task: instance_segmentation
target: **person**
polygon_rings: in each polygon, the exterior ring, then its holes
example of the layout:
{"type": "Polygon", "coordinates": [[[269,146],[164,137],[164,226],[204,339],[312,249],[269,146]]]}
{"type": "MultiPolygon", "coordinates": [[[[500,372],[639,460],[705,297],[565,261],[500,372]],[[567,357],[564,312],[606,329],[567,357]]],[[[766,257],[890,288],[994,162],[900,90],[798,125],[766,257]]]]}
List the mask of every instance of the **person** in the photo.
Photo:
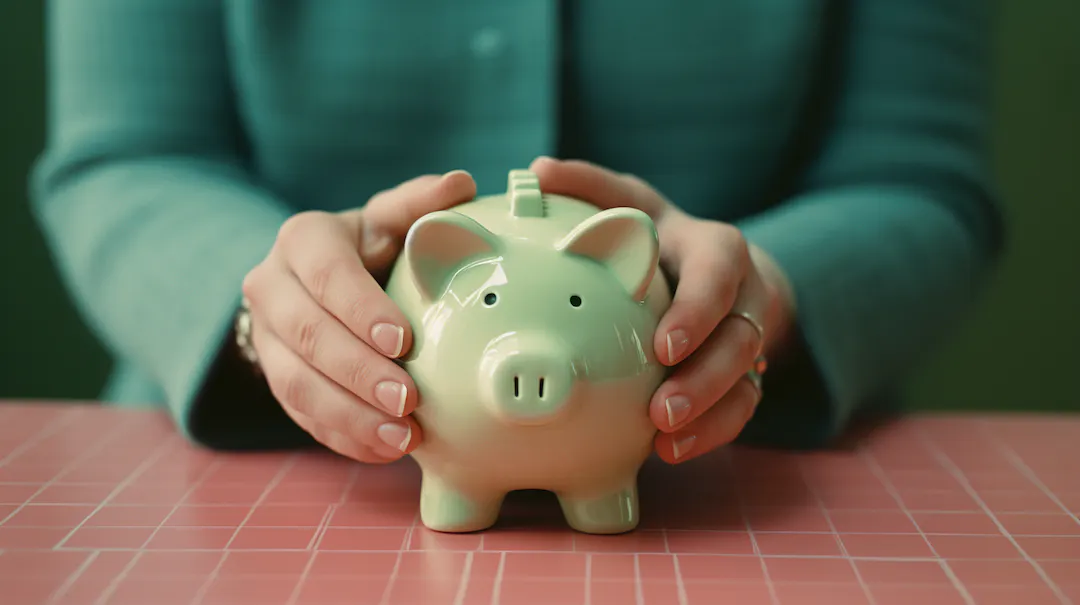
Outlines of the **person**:
{"type": "Polygon", "coordinates": [[[664,271],[674,283],[674,304],[662,319],[653,348],[672,371],[649,404],[660,458],[680,464],[735,441],[780,448],[826,448],[856,417],[896,410],[901,386],[913,367],[970,311],[1003,246],[1004,229],[989,162],[989,4],[976,0],[727,1],[677,4],[620,0],[505,2],[220,2],[216,0],[54,0],[48,3],[48,138],[31,178],[33,208],[77,307],[117,361],[102,399],[113,405],[158,405],[168,410],[185,436],[211,449],[283,448],[319,444],[369,464],[395,460],[423,443],[423,429],[410,414],[424,399],[395,360],[409,351],[414,331],[380,286],[417,217],[505,187],[508,170],[530,167],[545,191],[578,197],[602,207],[631,206],[648,212],[657,223],[664,271]]]}

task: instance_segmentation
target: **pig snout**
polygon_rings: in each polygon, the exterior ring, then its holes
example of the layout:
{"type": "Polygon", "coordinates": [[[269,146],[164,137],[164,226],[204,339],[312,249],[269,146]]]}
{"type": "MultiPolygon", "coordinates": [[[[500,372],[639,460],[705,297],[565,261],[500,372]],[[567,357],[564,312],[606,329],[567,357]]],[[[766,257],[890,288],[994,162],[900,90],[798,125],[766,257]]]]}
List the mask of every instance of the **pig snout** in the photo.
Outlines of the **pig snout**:
{"type": "Polygon", "coordinates": [[[574,380],[574,368],[569,348],[557,339],[547,335],[531,333],[512,333],[492,342],[485,351],[479,377],[485,402],[492,413],[506,421],[516,424],[535,425],[551,422],[567,411],[574,380]]]}

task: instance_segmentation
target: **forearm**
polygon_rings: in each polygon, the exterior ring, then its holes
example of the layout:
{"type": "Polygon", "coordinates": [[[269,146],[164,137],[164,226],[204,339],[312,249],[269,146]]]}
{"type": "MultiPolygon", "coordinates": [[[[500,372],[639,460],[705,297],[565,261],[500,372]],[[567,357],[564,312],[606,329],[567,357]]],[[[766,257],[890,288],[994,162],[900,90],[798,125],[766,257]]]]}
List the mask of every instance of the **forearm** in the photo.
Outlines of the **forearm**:
{"type": "MultiPolygon", "coordinates": [[[[756,434],[774,433],[781,442],[789,431],[803,431],[806,444],[819,445],[841,431],[853,414],[868,411],[882,393],[902,381],[925,354],[950,335],[972,306],[996,258],[999,243],[984,230],[960,218],[949,202],[929,192],[869,185],[841,190],[812,193],[741,224],[748,239],[773,257],[791,284],[797,306],[785,343],[770,371],[770,386],[787,379],[796,382],[766,390],[756,434]]],[[[984,201],[971,199],[973,208],[984,201]]]]}
{"type": "Polygon", "coordinates": [[[31,202],[63,279],[87,323],[115,354],[155,378],[177,423],[188,436],[212,445],[278,444],[296,435],[262,385],[231,357],[230,326],[240,299],[243,276],[268,252],[280,224],[293,212],[286,203],[258,184],[246,170],[242,127],[234,107],[221,3],[217,0],[52,0],[46,4],[48,121],[46,149],[34,168],[31,202]]]}
{"type": "Polygon", "coordinates": [[[843,22],[848,28],[833,68],[838,85],[828,110],[818,118],[827,125],[817,153],[785,201],[739,223],[749,241],[769,253],[791,283],[796,307],[782,350],[775,351],[766,378],[765,397],[748,432],[748,439],[813,446],[823,445],[845,428],[852,416],[888,402],[918,360],[948,336],[972,306],[1003,245],[1003,221],[993,190],[989,158],[990,6],[976,0],[860,0],[849,5],[843,22]]]}
{"type": "MultiPolygon", "coordinates": [[[[221,441],[215,426],[241,406],[249,411],[261,395],[255,383],[235,374],[245,369],[228,361],[230,323],[239,300],[242,278],[267,252],[282,221],[291,213],[284,203],[248,182],[242,169],[208,158],[149,155],[133,159],[103,159],[76,167],[59,151],[45,157],[34,176],[33,204],[62,276],[81,312],[97,335],[118,355],[137,363],[160,383],[177,423],[189,436],[202,440],[221,441]],[[230,373],[211,367],[220,360],[230,373]],[[252,390],[241,392],[236,387],[241,384],[252,390]]],[[[264,402],[247,421],[253,431],[276,418],[276,410],[264,402]]]]}

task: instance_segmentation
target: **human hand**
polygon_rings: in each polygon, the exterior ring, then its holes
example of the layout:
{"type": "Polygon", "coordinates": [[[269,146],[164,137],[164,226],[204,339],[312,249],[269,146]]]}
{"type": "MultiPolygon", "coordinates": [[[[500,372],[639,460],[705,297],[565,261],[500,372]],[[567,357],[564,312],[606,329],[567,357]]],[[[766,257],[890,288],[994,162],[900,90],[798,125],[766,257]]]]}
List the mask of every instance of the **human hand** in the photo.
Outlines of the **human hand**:
{"type": "Polygon", "coordinates": [[[392,461],[415,449],[422,437],[419,425],[409,416],[417,403],[416,387],[402,367],[391,361],[407,352],[412,342],[410,325],[379,284],[399,254],[410,226],[423,215],[468,201],[476,195],[476,184],[468,173],[457,171],[441,176],[423,176],[374,195],[364,208],[340,213],[303,212],[285,221],[268,256],[245,277],[242,290],[251,310],[251,342],[272,392],[288,415],[319,442],[338,453],[360,461],[375,463],[392,461]]]}
{"type": "Polygon", "coordinates": [[[639,178],[614,172],[586,162],[537,158],[529,168],[538,175],[542,191],[584,199],[602,208],[632,207],[646,212],[655,222],[660,239],[662,268],[676,285],[672,304],[658,325],[653,344],[658,359],[667,366],[678,366],[655,393],[650,405],[649,415],[660,431],[654,444],[659,457],[670,463],[684,462],[733,441],[751,418],[761,398],[760,387],[748,373],[758,365],[759,355],[770,351],[782,341],[794,316],[793,294],[784,274],[765,252],[747,243],[738,228],[726,223],[698,219],[688,215],[639,178]]]}

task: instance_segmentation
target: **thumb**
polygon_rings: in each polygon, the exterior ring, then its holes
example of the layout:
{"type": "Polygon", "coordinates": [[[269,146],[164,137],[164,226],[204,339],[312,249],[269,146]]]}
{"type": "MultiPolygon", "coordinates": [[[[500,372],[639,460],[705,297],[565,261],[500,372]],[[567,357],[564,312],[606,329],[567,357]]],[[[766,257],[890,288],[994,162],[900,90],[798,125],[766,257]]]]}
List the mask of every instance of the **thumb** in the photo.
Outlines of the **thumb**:
{"type": "Polygon", "coordinates": [[[363,221],[361,225],[360,239],[358,249],[362,263],[377,279],[381,278],[381,273],[390,267],[399,253],[401,244],[384,231],[380,231],[373,229],[368,221],[363,221]]]}
{"type": "Polygon", "coordinates": [[[441,176],[427,175],[409,180],[391,189],[378,193],[369,200],[363,211],[365,226],[373,242],[386,235],[397,242],[403,241],[410,227],[422,216],[435,211],[447,209],[470,200],[476,196],[477,187],[473,178],[467,171],[455,170],[441,176]]]}

